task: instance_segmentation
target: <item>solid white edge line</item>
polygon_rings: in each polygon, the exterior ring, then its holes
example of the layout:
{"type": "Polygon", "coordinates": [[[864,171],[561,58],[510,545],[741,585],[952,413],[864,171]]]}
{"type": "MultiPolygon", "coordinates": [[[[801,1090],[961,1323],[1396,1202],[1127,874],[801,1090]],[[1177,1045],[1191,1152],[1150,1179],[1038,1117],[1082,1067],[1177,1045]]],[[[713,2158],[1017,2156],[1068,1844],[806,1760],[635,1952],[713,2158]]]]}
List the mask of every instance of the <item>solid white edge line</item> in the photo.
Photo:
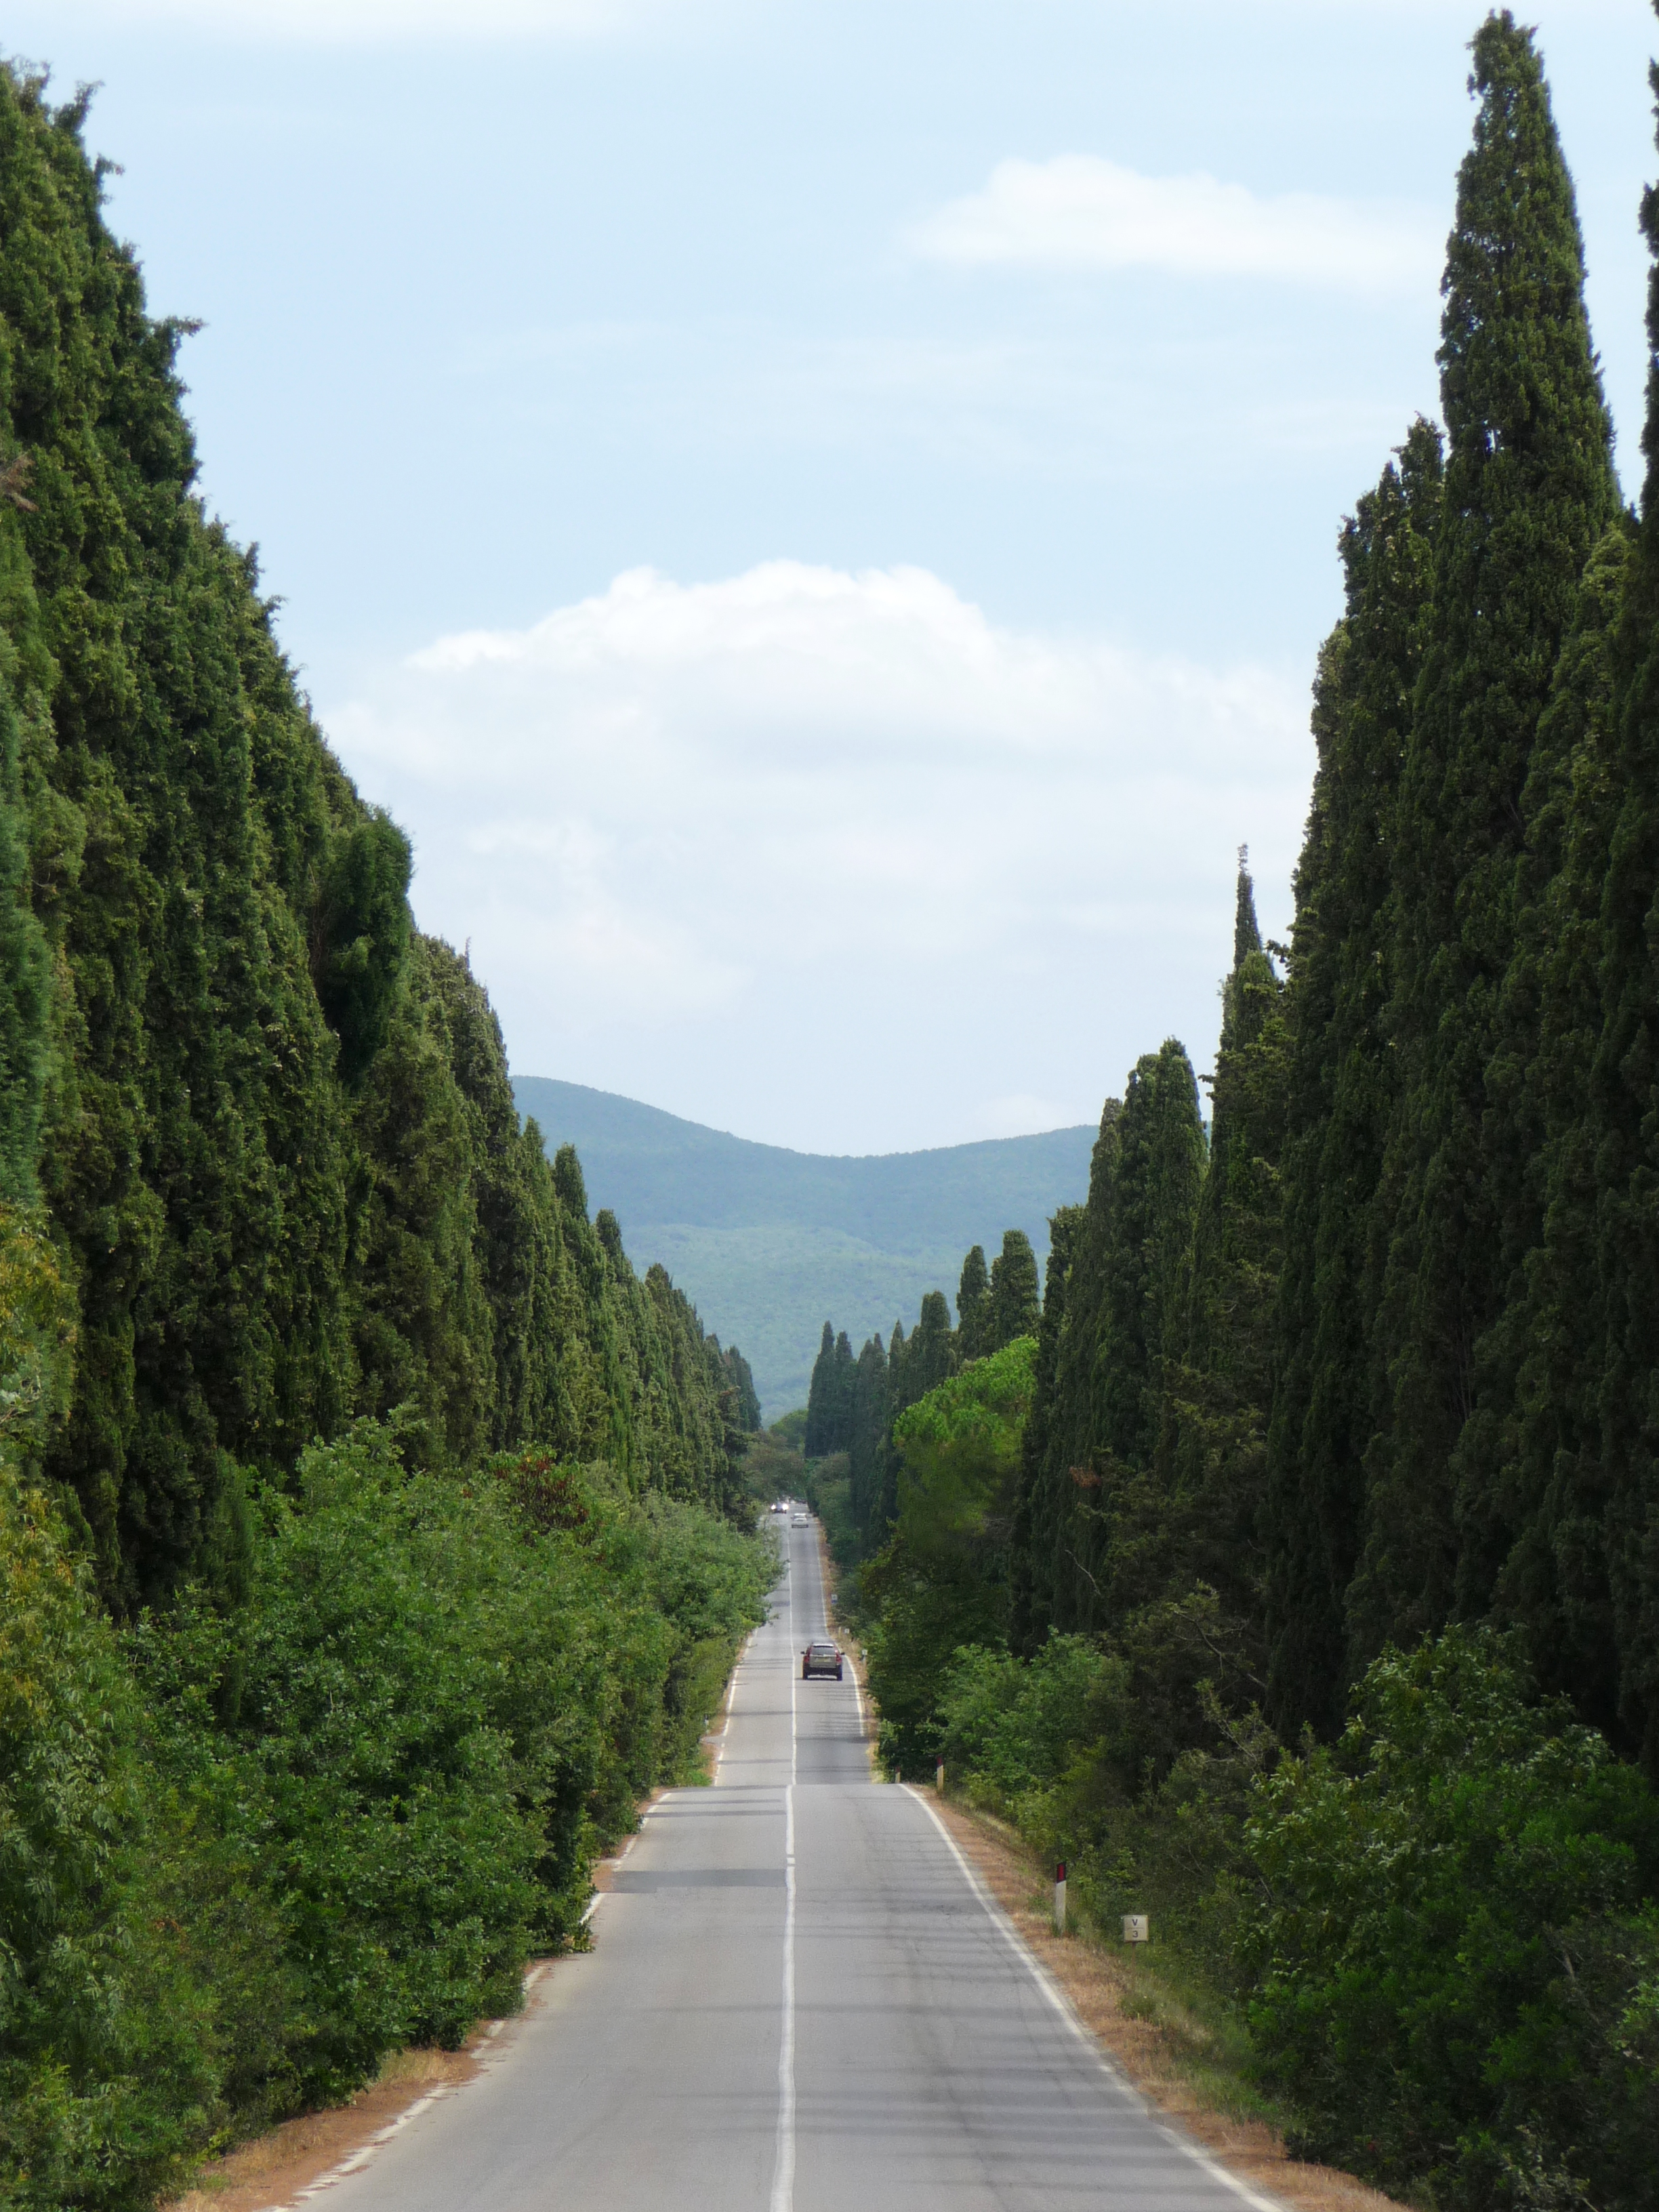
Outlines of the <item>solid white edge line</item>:
{"type": "Polygon", "coordinates": [[[725,1698],[716,1754],[710,1784],[718,1784],[732,1718],[732,1712],[738,1673],[746,1658],[756,1632],[751,1630],[742,1644],[734,1661],[725,1698]]]}
{"type": "Polygon", "coordinates": [[[796,1905],[794,1799],[798,1770],[797,1697],[794,1657],[795,1629],[793,1575],[790,1579],[788,1652],[791,1735],[790,1778],[784,1795],[786,1909],[783,1945],[782,2013],[778,2074],[779,2097],[775,2169],[769,2212],[793,2212],[795,2156],[795,1924],[796,1905]]]}
{"type": "Polygon", "coordinates": [[[1045,1997],[1114,2085],[1139,2104],[1150,2123],[1172,2144],[1257,2212],[1291,2212],[1285,2202],[1255,2190],[1160,2114],[1101,2049],[1069,2000],[977,1877],[934,1807],[920,1790],[908,1784],[901,1785],[933,1821],[968,1885],[998,1932],[1032,1977],[1045,1997]]]}

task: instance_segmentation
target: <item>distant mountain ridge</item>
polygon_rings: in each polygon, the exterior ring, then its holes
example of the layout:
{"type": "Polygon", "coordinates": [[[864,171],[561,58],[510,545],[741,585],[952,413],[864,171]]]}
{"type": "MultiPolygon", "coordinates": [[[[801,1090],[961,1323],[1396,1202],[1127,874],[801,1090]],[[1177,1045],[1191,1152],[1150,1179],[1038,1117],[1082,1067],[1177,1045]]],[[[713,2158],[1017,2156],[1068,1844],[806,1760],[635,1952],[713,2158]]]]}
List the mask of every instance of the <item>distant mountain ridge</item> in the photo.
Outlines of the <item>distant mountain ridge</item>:
{"type": "Polygon", "coordinates": [[[537,1120],[550,1152],[571,1141],[580,1156],[591,1204],[617,1214],[629,1252],[641,1266],[659,1258],[724,1343],[737,1342],[750,1360],[768,1419],[802,1402],[823,1320],[831,1318],[857,1342],[902,1318],[908,1328],[927,1289],[954,1292],[963,1253],[976,1241],[993,1252],[1006,1228],[1023,1228],[1042,1258],[1054,1207],[1084,1199],[1095,1131],[1091,1125],[907,1153],[852,1157],[801,1153],[732,1136],[613,1093],[550,1079],[522,1077],[512,1085],[520,1113],[537,1120]]]}

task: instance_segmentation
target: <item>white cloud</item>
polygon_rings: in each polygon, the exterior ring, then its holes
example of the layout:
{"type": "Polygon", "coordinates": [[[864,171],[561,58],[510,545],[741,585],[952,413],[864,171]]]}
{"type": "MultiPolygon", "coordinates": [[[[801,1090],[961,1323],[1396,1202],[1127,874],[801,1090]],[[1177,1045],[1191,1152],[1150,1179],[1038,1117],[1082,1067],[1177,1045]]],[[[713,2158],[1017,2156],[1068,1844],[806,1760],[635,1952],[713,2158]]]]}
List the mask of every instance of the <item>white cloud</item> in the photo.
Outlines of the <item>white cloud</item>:
{"type": "Polygon", "coordinates": [[[417,845],[416,908],[427,927],[466,938],[501,1010],[515,1066],[665,1099],[679,1110],[799,1145],[878,1149],[1093,1115],[1133,1055],[1184,1024],[1206,1066],[1229,938],[1233,848],[1249,838],[1266,883],[1289,879],[1310,765],[1299,689],[1261,670],[1209,671],[1091,638],[1060,639],[999,628],[933,574],[906,567],[853,574],[778,560],[722,581],[685,586],[644,568],[527,628],[451,635],[368,682],[327,720],[347,765],[411,828],[417,845]]]}
{"type": "Polygon", "coordinates": [[[1266,198],[1202,173],[1152,178],[1095,155],[1065,155],[1040,163],[1012,158],[998,163],[982,191],[948,204],[907,234],[906,244],[918,256],[957,265],[1080,270],[1156,270],[1178,276],[1255,277],[1378,292],[1433,281],[1443,246],[1443,233],[1423,210],[1296,193],[1266,198]]]}

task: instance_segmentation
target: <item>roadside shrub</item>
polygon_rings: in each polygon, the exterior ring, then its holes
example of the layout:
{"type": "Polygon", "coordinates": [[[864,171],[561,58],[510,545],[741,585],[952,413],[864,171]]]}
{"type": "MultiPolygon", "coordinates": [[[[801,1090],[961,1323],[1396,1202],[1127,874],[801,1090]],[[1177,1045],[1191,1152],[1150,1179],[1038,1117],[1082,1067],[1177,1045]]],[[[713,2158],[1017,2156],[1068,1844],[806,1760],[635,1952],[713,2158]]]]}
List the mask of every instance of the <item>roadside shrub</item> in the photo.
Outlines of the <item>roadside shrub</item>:
{"type": "Polygon", "coordinates": [[[1009,1601],[1007,1567],[1023,1425],[1034,1385],[1035,1340],[1022,1336],[947,1379],[900,1415],[892,1431],[900,1458],[897,1524],[886,1546],[860,1570],[860,1601],[871,1615],[866,1644],[870,1684],[881,1715],[881,1756],[890,1770],[908,1774],[932,1762],[942,1741],[940,1701],[947,1673],[958,1650],[975,1645],[997,1650],[1006,1645],[1009,1601]]]}
{"type": "Polygon", "coordinates": [[[1659,2199],[1659,1922],[1650,1903],[1659,1868],[1659,1804],[1643,1778],[1562,1708],[1528,1700],[1509,1647],[1490,1633],[1456,1631],[1407,1655],[1388,1652],[1364,1676],[1353,1719],[1338,1746],[1285,1761],[1260,1784],[1248,1839],[1272,1897],[1245,1945],[1258,1985],[1249,2014],[1264,2070],[1308,2115],[1303,2148],[1397,2187],[1427,2186],[1439,2203],[1474,2208],[1594,2203],[1599,2212],[1647,2212],[1659,2199]]]}
{"type": "Polygon", "coordinates": [[[532,1452],[464,1479],[409,1468],[397,1420],[363,1424],[303,1458],[295,1493],[256,1491],[248,1507],[246,1599],[231,1613],[196,1590],[124,1635],[110,1626],[47,1498],[0,1462],[0,2212],[136,2212],[182,2176],[192,2154],[305,2106],[349,2094],[402,2042],[458,2043],[477,2017],[516,2005],[526,1952],[579,1940],[594,1851],[634,1823],[635,1802],[659,1780],[687,1778],[740,1636],[763,1614],[771,1549],[699,1505],[634,1495],[608,1468],[570,1468],[532,1452]]]}
{"type": "Polygon", "coordinates": [[[975,1648],[959,1651],[948,1672],[939,1701],[941,1750],[950,1769],[970,1775],[982,1793],[1011,1808],[1042,1788],[1051,1788],[1074,1762],[1079,1750],[1101,1735],[1109,1710],[1121,1706],[1127,1671],[1089,1637],[1055,1634],[1027,1662],[1000,1650],[975,1648]]]}
{"type": "Polygon", "coordinates": [[[0,1462],[0,2204],[9,2212],[46,2212],[69,2206],[116,2212],[148,2203],[212,2126],[220,2085],[208,2001],[191,1971],[188,1936],[169,1907],[167,1870],[178,1850],[147,1790],[142,1712],[118,1646],[46,1497],[0,1462]]]}

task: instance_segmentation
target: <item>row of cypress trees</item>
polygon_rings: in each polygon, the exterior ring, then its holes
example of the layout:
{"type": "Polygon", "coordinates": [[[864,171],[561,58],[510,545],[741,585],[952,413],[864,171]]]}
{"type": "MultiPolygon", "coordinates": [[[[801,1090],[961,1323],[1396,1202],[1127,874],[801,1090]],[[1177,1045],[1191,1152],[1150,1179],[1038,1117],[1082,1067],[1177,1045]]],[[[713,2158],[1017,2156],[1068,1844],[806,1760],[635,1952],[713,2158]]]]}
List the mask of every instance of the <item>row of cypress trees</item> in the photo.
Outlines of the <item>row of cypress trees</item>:
{"type": "Polygon", "coordinates": [[[193,1577],[234,1595],[246,1546],[242,1496],[249,1477],[283,1479],[308,1441],[400,1404],[418,1410],[428,1461],[457,1464],[533,1440],[568,1456],[609,1460],[635,1484],[720,1505],[736,1497],[735,1456],[758,1413],[743,1363],[720,1352],[659,1267],[637,1279],[608,1213],[592,1221],[574,1152],[551,1162],[513,1108],[498,1024],[465,959],[411,927],[407,839],[341,771],[277,646],[255,561],[204,513],[174,356],[185,326],[147,315],[137,269],[100,215],[101,170],[83,150],[84,97],[53,106],[40,75],[0,69],[0,1200],[14,1229],[44,1223],[64,1285],[56,1341],[73,1364],[64,1419],[37,1426],[31,1447],[95,1559],[102,1593],[124,1614],[193,1577]]]}
{"type": "MultiPolygon", "coordinates": [[[[1379,1652],[1469,1620],[1522,1631],[1535,1674],[1626,1753],[1659,1771],[1659,195],[1648,193],[1641,218],[1653,251],[1645,489],[1639,517],[1622,506],[1583,296],[1583,254],[1573,193],[1534,37],[1503,10],[1474,40],[1474,140],[1460,173],[1439,350],[1443,427],[1418,421],[1340,532],[1346,610],[1320,655],[1313,709],[1318,760],[1289,947],[1263,947],[1244,860],[1207,1133],[1188,1056],[1174,1039],[1141,1060],[1103,1118],[1086,1202],[1055,1215],[1007,1567],[1010,1644],[1033,1653],[1051,1632],[1156,1626],[1165,1666],[1261,1705],[1282,1738],[1340,1727],[1351,1686],[1379,1652]]],[[[828,1439],[853,1450],[863,1548],[879,1544],[894,1502],[859,1466],[853,1408],[866,1363],[827,1334],[814,1383],[828,1439]]],[[[981,1261],[950,1357],[980,1353],[981,1261]]]]}
{"type": "Polygon", "coordinates": [[[988,1269],[983,1247],[975,1243],[964,1258],[957,1292],[957,1323],[952,1326],[949,1303],[942,1291],[927,1293],[921,1301],[917,1325],[907,1339],[901,1320],[896,1322],[887,1346],[877,1333],[854,1358],[848,1336],[826,1321],[810,1382],[803,1449],[809,1462],[845,1454],[848,1459],[849,1535],[862,1551],[873,1550],[896,1515],[900,1457],[893,1441],[894,1425],[904,1413],[970,1360],[984,1358],[1035,1330],[1039,1313],[1039,1272],[1030,1239],[1023,1231],[1009,1230],[988,1269]]]}

